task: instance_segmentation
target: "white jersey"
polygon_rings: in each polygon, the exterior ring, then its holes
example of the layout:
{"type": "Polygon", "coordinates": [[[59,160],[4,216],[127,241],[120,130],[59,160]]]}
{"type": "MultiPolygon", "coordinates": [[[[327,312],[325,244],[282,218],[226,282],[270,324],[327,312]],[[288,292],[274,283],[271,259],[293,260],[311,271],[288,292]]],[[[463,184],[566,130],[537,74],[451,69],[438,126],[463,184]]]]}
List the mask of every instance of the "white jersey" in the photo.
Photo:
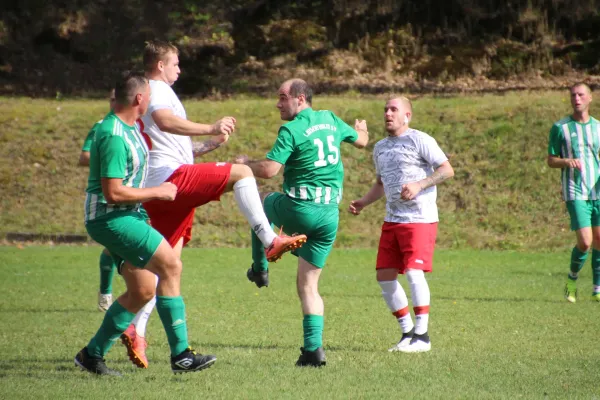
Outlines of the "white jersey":
{"type": "Polygon", "coordinates": [[[189,136],[177,135],[161,131],[152,118],[152,113],[158,110],[165,109],[170,109],[174,115],[187,120],[185,109],[177,96],[171,87],[163,81],[149,80],[151,91],[151,98],[146,114],[141,118],[143,125],[143,132],[147,134],[151,141],[151,149],[149,155],[149,170],[146,182],[146,187],[158,186],[162,183],[178,168],[184,164],[194,164],[192,141],[189,136]]]}
{"type": "Polygon", "coordinates": [[[438,212],[436,202],[437,192],[435,186],[423,190],[412,200],[402,200],[400,196],[403,184],[422,180],[433,173],[436,168],[448,159],[437,143],[434,138],[423,132],[413,129],[408,129],[405,133],[397,137],[390,136],[376,143],[373,154],[377,175],[381,177],[383,184],[387,201],[385,221],[395,223],[429,223],[438,222],[438,212]]]}

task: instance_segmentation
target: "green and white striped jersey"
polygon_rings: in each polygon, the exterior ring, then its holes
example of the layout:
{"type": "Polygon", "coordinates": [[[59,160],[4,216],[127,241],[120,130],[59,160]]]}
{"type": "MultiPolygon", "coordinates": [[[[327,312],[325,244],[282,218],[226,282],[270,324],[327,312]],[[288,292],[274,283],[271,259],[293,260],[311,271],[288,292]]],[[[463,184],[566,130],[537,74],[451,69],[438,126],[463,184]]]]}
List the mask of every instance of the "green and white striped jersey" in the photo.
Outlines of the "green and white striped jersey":
{"type": "Polygon", "coordinates": [[[600,136],[599,121],[591,116],[587,123],[578,123],[569,116],[555,123],[550,131],[549,139],[548,154],[554,156],[577,159],[581,161],[582,169],[572,168],[561,168],[562,197],[564,201],[579,200],[600,200],[600,162],[599,158],[600,144],[600,136]]]}
{"type": "Polygon", "coordinates": [[[280,128],[277,139],[271,151],[267,154],[267,158],[284,165],[284,174],[283,191],[289,197],[318,204],[336,206],[341,202],[343,190],[344,168],[342,163],[340,146],[342,142],[352,143],[358,139],[358,133],[332,112],[327,110],[315,111],[310,107],[299,112],[293,120],[285,124],[280,128]]]}
{"type": "Polygon", "coordinates": [[[118,178],[123,179],[123,185],[135,188],[144,188],[147,172],[148,147],[136,124],[131,126],[124,123],[111,111],[96,129],[90,150],[90,165],[87,191],[84,210],[86,223],[92,220],[105,216],[114,212],[136,210],[140,209],[140,203],[134,204],[108,204],[103,194],[101,182],[101,178],[118,178]]]}

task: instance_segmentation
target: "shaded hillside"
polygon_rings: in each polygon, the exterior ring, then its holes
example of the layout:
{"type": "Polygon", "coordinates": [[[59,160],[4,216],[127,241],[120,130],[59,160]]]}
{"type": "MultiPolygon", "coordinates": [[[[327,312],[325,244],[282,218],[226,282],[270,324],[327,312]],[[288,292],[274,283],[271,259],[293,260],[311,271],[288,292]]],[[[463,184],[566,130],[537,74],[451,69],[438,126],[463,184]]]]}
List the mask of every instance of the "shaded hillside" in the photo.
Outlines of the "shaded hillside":
{"type": "Polygon", "coordinates": [[[392,89],[419,92],[493,91],[497,88],[556,88],[566,85],[565,75],[578,80],[600,72],[597,55],[600,48],[600,13],[594,0],[519,0],[515,1],[455,0],[394,1],[390,0],[285,0],[175,1],[159,0],[151,2],[94,0],[90,1],[23,0],[0,5],[0,90],[5,93],[50,96],[98,94],[108,88],[116,71],[138,66],[144,41],[157,38],[171,40],[180,46],[183,74],[178,85],[180,93],[204,96],[248,92],[261,93],[275,89],[280,81],[293,75],[308,78],[320,91],[337,92],[345,91],[378,92],[392,89]]]}

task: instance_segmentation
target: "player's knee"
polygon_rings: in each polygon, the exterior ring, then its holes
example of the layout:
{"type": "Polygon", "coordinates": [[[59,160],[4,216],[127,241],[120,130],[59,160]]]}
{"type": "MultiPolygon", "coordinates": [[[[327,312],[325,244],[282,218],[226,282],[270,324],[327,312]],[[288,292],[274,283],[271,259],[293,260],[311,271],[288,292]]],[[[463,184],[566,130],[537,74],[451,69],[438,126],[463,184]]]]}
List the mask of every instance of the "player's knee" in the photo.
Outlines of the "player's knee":
{"type": "Polygon", "coordinates": [[[410,284],[420,283],[421,282],[425,280],[425,278],[424,271],[415,269],[408,269],[405,274],[410,284]]]}
{"type": "Polygon", "coordinates": [[[590,249],[592,245],[592,240],[586,241],[588,240],[581,240],[577,245],[578,250],[579,250],[582,252],[587,253],[590,249]]]}
{"type": "Polygon", "coordinates": [[[138,309],[142,307],[151,300],[156,294],[156,290],[154,285],[148,285],[140,286],[133,289],[128,289],[130,300],[133,304],[138,309]]]}
{"type": "Polygon", "coordinates": [[[156,294],[156,290],[154,286],[149,286],[140,291],[138,297],[140,301],[142,306],[144,305],[154,298],[156,294]]]}
{"type": "Polygon", "coordinates": [[[175,278],[179,278],[181,275],[182,267],[182,263],[181,261],[174,252],[169,252],[169,254],[163,254],[158,261],[157,259],[155,272],[161,280],[169,280],[175,278]]]}
{"type": "Polygon", "coordinates": [[[309,297],[318,293],[318,289],[317,285],[310,282],[306,280],[298,279],[297,284],[297,291],[298,295],[300,298],[304,298],[309,297]]]}
{"type": "Polygon", "coordinates": [[[252,177],[254,176],[252,171],[250,167],[246,165],[240,164],[233,164],[231,170],[230,175],[230,180],[236,182],[240,180],[248,177],[252,177]]]}
{"type": "Polygon", "coordinates": [[[170,258],[165,265],[165,272],[167,276],[171,278],[174,277],[178,277],[181,275],[182,269],[182,263],[180,259],[178,257],[174,256],[174,257],[170,258]]]}
{"type": "Polygon", "coordinates": [[[376,270],[376,279],[378,282],[385,281],[390,281],[397,280],[398,276],[398,270],[395,268],[382,268],[376,270]]]}

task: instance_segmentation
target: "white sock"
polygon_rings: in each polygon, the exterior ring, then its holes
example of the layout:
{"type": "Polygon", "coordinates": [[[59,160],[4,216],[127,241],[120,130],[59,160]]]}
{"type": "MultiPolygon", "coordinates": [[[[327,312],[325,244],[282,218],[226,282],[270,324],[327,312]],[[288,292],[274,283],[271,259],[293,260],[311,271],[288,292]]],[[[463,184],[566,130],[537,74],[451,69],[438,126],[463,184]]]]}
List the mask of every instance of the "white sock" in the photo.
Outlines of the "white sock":
{"type": "Polygon", "coordinates": [[[253,177],[246,177],[236,182],[233,187],[234,191],[234,197],[241,211],[244,215],[253,230],[265,247],[270,246],[276,236],[264,212],[258,191],[255,178],[253,177]]]}
{"type": "Polygon", "coordinates": [[[423,271],[421,270],[410,269],[406,271],[406,275],[411,288],[411,294],[413,306],[415,313],[415,334],[419,335],[427,332],[428,328],[430,297],[430,290],[423,271]]]}
{"type": "Polygon", "coordinates": [[[132,322],[134,324],[137,336],[145,337],[146,326],[151,313],[156,303],[156,295],[138,312],[132,322]]]}
{"type": "Polygon", "coordinates": [[[397,280],[391,281],[377,281],[382,289],[382,295],[388,307],[396,317],[399,323],[403,333],[409,332],[414,327],[410,313],[408,310],[408,300],[404,290],[397,280]],[[401,310],[407,312],[402,317],[398,314],[401,310]]]}
{"type": "MultiPolygon", "coordinates": [[[[145,337],[145,333],[148,320],[152,311],[155,306],[156,302],[156,295],[140,309],[134,318],[132,322],[134,324],[137,336],[145,337]]],[[[158,283],[158,276],[156,276],[156,286],[158,283]]]]}
{"type": "Polygon", "coordinates": [[[600,293],[600,285],[593,285],[593,291],[594,295],[596,293],[600,293]]]}

